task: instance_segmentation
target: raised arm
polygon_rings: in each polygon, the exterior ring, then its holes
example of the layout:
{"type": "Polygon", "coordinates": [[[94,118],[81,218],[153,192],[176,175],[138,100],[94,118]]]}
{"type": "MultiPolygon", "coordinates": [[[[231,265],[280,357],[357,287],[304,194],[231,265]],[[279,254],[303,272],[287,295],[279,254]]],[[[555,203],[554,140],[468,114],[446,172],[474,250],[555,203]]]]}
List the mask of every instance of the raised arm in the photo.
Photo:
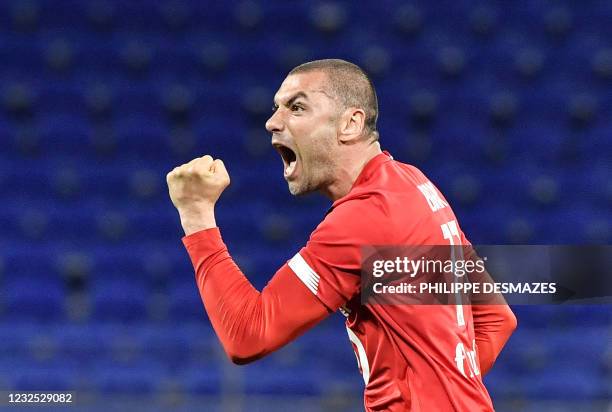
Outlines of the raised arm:
{"type": "Polygon", "coordinates": [[[223,242],[214,217],[214,207],[220,195],[229,184],[229,176],[222,162],[208,155],[176,168],[168,174],[167,179],[171,199],[178,211],[186,235],[183,240],[194,266],[197,284],[206,310],[216,333],[228,357],[237,364],[244,364],[260,358],[286,344],[328,316],[330,312],[308,289],[286,265],[277,272],[261,293],[256,290],[236,265],[223,242]]]}
{"type": "Polygon", "coordinates": [[[277,272],[261,293],[255,289],[233,261],[221,239],[219,230],[215,228],[203,231],[184,238],[184,243],[188,251],[195,269],[197,284],[208,315],[228,357],[235,363],[240,364],[251,362],[283,346],[328,316],[330,311],[318,300],[286,265],[277,272]]]}

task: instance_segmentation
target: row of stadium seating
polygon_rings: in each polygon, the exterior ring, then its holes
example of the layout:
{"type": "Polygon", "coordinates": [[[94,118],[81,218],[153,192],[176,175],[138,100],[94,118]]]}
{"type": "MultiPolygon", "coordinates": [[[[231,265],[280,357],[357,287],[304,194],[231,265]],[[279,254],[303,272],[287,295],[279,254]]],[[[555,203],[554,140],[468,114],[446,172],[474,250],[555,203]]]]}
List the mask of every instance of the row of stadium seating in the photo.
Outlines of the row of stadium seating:
{"type": "MultiPolygon", "coordinates": [[[[211,395],[219,392],[227,365],[211,331],[200,323],[184,322],[179,325],[122,325],[107,323],[56,327],[52,324],[26,326],[13,324],[3,326],[0,331],[3,343],[0,376],[9,386],[23,390],[43,387],[52,390],[80,389],[100,392],[137,393],[156,393],[171,383],[188,392],[211,395]]],[[[504,352],[500,368],[487,379],[501,398],[523,397],[573,400],[606,397],[611,389],[606,383],[606,377],[612,368],[609,330],[604,325],[568,329],[558,335],[551,345],[549,333],[546,329],[523,331],[504,352]],[[511,380],[513,385],[503,384],[511,380]]],[[[336,385],[350,383],[357,375],[353,354],[344,337],[323,326],[323,331],[307,334],[289,347],[263,361],[234,371],[240,378],[247,394],[266,394],[311,396],[324,394],[336,385]],[[305,369],[300,366],[311,362],[315,367],[305,369]],[[327,347],[325,351],[316,350],[323,346],[327,347]]],[[[329,322],[340,326],[337,318],[329,322]]]]}
{"type": "MultiPolygon", "coordinates": [[[[57,251],[57,246],[50,247],[60,253],[59,258],[75,249],[80,249],[88,242],[99,240],[113,242],[114,247],[122,247],[131,242],[149,241],[152,235],[180,240],[174,214],[169,212],[160,213],[144,211],[120,211],[115,205],[115,211],[92,207],[88,212],[76,213],[73,217],[83,217],[79,226],[74,220],[58,212],[53,214],[35,207],[18,212],[3,213],[0,217],[0,222],[7,222],[6,228],[13,232],[5,241],[22,242],[62,239],[65,243],[57,251]],[[74,244],[79,240],[84,241],[78,246],[74,244]]],[[[483,243],[510,243],[523,244],[536,241],[541,243],[552,242],[564,242],[568,235],[572,234],[572,243],[600,243],[609,241],[611,231],[609,222],[604,214],[593,214],[591,207],[578,205],[569,210],[560,210],[553,213],[538,210],[529,212],[512,211],[501,225],[496,223],[495,216],[508,210],[502,206],[481,214],[476,211],[463,213],[462,226],[471,237],[483,243]],[[551,232],[554,222],[534,221],[544,215],[567,223],[561,232],[551,232]],[[487,232],[483,225],[496,226],[498,233],[487,232]],[[538,233],[546,233],[539,238],[535,237],[538,233]]],[[[306,243],[308,233],[317,226],[293,220],[302,216],[311,220],[312,214],[291,214],[276,211],[260,214],[262,221],[256,222],[245,216],[232,221],[229,213],[224,214],[220,221],[224,223],[224,238],[229,239],[243,238],[247,240],[255,238],[269,247],[277,246],[284,240],[289,242],[287,250],[296,251],[300,248],[298,242],[306,243]],[[247,220],[246,224],[241,226],[240,222],[247,220]]],[[[44,251],[33,258],[47,262],[44,251]]],[[[91,252],[86,252],[94,263],[100,259],[91,252]]],[[[281,263],[290,257],[288,251],[276,262],[281,263]]],[[[3,252],[0,259],[11,261],[12,257],[3,252]]],[[[241,254],[245,246],[238,245],[235,249],[241,254]]],[[[262,256],[263,261],[267,261],[267,256],[262,256]]],[[[267,253],[264,247],[261,254],[267,253]]],[[[50,262],[55,266],[54,258],[50,262]]],[[[167,247],[177,247],[173,244],[167,247]]],[[[72,208],[59,208],[68,210],[72,208]]]]}
{"type": "Polygon", "coordinates": [[[184,32],[200,29],[202,24],[211,29],[221,29],[226,28],[251,30],[264,27],[267,22],[275,18],[280,25],[286,25],[289,16],[294,17],[300,25],[309,22],[311,28],[326,33],[352,29],[352,25],[348,24],[347,17],[370,17],[373,11],[380,12],[381,28],[389,28],[405,34],[413,34],[448,21],[453,29],[461,28],[483,37],[494,35],[505,26],[525,25],[535,32],[548,33],[552,38],[569,34],[583,19],[588,20],[604,29],[605,16],[612,10],[607,2],[591,2],[588,8],[581,9],[571,8],[552,2],[542,1],[512,10],[485,4],[477,5],[445,1],[437,8],[414,2],[387,1],[383,4],[354,6],[351,2],[343,1],[313,4],[305,1],[298,2],[290,7],[282,3],[266,4],[254,1],[235,1],[221,5],[209,3],[166,1],[151,7],[143,7],[147,2],[135,1],[120,7],[115,2],[103,0],[73,3],[69,6],[61,5],[63,13],[57,13],[57,7],[38,1],[31,0],[4,4],[2,10],[2,24],[25,33],[49,27],[50,22],[58,25],[69,23],[84,33],[96,29],[101,31],[150,28],[157,32],[180,35],[184,32]]]}
{"type": "MultiPolygon", "coordinates": [[[[72,135],[63,138],[76,139],[89,135],[95,124],[111,120],[117,128],[127,133],[142,126],[137,115],[154,116],[160,119],[145,128],[156,136],[163,135],[168,122],[183,124],[193,123],[199,131],[214,130],[228,120],[239,120],[221,112],[212,120],[208,118],[199,119],[193,114],[203,111],[214,111],[223,106],[240,106],[246,115],[258,121],[270,114],[274,89],[240,82],[234,83],[228,79],[223,90],[219,89],[219,79],[203,80],[197,73],[187,81],[160,76],[149,79],[118,80],[111,78],[93,78],[85,73],[78,81],[79,85],[49,76],[46,83],[6,82],[1,97],[2,109],[15,120],[27,119],[38,114],[37,122],[49,137],[68,129],[72,135]]],[[[524,83],[502,76],[484,80],[477,76],[468,76],[457,84],[449,83],[434,73],[423,74],[418,80],[414,77],[421,73],[398,73],[395,85],[382,80],[378,91],[382,106],[389,117],[410,118],[415,126],[440,123],[440,115],[443,120],[460,120],[466,117],[478,124],[491,124],[499,129],[511,128],[544,117],[575,122],[576,126],[598,125],[595,121],[603,117],[610,100],[602,87],[607,83],[583,78],[577,74],[563,73],[571,80],[561,84],[555,79],[540,83],[536,92],[530,82],[524,83]],[[462,104],[457,105],[456,92],[462,93],[462,104]],[[402,101],[401,107],[389,104],[397,101],[402,101]],[[463,89],[471,91],[466,96],[463,89]]],[[[267,79],[270,84],[281,79],[267,79]]],[[[20,74],[6,73],[14,78],[20,74]]]]}

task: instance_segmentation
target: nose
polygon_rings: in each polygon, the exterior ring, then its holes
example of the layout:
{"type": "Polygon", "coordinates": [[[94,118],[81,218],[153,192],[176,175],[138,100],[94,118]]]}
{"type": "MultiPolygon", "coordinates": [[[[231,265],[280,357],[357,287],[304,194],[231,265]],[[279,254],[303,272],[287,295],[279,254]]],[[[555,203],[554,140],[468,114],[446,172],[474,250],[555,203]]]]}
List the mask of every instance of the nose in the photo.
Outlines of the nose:
{"type": "Polygon", "coordinates": [[[266,120],[265,126],[268,132],[272,133],[281,131],[283,127],[283,125],[280,114],[279,115],[280,109],[277,109],[267,121],[266,120]]]}

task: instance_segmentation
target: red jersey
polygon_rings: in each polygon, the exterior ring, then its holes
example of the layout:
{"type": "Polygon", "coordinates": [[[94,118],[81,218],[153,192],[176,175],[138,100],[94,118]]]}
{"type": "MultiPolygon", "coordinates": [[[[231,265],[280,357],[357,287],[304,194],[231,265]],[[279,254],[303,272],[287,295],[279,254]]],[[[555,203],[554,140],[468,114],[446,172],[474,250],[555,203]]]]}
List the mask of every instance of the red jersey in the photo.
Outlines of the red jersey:
{"type": "Polygon", "coordinates": [[[491,367],[516,325],[516,319],[507,305],[450,306],[446,305],[362,305],[360,301],[361,245],[426,245],[467,244],[454,215],[445,199],[420,171],[413,167],[394,161],[386,152],[375,157],[365,166],[348,194],[335,202],[322,223],[315,230],[306,246],[278,270],[261,292],[255,289],[233,260],[222,240],[219,228],[210,228],[185,236],[183,240],[193,264],[198,288],[211,323],[228,357],[236,364],[252,362],[280,348],[339,309],[347,316],[347,330],[366,384],[364,402],[367,411],[491,411],[492,403],[480,377],[491,367]]]}
{"type": "Polygon", "coordinates": [[[362,256],[360,247],[364,245],[430,245],[459,244],[467,242],[447,201],[422,172],[412,166],[395,161],[386,151],[372,159],[365,167],[347,195],[334,202],[323,222],[313,232],[308,243],[287,264],[313,294],[331,311],[341,310],[346,317],[347,332],[354,349],[365,384],[364,402],[367,411],[492,411],[493,407],[480,373],[470,306],[442,305],[403,305],[361,304],[360,289],[362,256]]]}

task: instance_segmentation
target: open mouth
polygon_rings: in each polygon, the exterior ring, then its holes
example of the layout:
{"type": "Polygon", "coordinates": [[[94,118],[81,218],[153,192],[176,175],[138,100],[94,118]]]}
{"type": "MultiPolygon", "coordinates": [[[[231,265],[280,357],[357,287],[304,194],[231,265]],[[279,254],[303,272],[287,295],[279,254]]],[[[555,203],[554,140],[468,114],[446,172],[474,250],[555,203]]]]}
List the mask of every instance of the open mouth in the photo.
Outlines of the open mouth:
{"type": "Polygon", "coordinates": [[[295,172],[297,164],[297,159],[296,155],[294,151],[288,147],[281,144],[275,144],[274,146],[281,156],[284,166],[284,174],[285,178],[289,177],[295,172]]]}

